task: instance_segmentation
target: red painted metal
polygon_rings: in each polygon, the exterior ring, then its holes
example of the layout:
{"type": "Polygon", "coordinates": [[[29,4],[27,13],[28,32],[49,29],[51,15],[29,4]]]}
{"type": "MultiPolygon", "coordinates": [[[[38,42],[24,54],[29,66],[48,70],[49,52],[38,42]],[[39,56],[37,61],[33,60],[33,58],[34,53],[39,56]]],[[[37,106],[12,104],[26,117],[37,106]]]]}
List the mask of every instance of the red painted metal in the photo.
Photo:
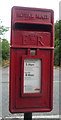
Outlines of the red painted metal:
{"type": "Polygon", "coordinates": [[[53,61],[54,51],[53,53],[54,45],[54,14],[53,10],[47,9],[34,8],[18,7],[14,7],[12,8],[11,25],[11,34],[10,51],[10,91],[9,102],[10,100],[9,106],[10,112],[14,113],[27,112],[48,112],[52,110],[53,106],[53,61]],[[24,60],[27,59],[31,59],[29,58],[34,59],[40,59],[42,64],[41,67],[41,78],[40,83],[41,81],[41,86],[40,93],[25,93],[23,92],[24,82],[24,60]],[[35,55],[31,55],[31,50],[35,50],[35,55]]]}

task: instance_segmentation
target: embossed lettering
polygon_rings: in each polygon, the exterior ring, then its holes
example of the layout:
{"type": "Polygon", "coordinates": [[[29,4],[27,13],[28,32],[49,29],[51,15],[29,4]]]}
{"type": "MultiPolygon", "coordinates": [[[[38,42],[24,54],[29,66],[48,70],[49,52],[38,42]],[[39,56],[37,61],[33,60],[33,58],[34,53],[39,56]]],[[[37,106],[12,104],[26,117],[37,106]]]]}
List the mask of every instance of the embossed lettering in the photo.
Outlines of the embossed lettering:
{"type": "Polygon", "coordinates": [[[44,42],[43,44],[42,40],[43,39],[42,36],[38,36],[38,47],[39,45],[44,46],[44,42]]]}
{"type": "Polygon", "coordinates": [[[17,13],[17,17],[26,18],[33,18],[34,17],[31,13],[27,13],[19,12],[17,13]]]}
{"type": "Polygon", "coordinates": [[[44,43],[42,41],[43,37],[39,34],[32,33],[34,34],[30,33],[32,34],[26,34],[28,35],[25,34],[21,37],[23,37],[23,45],[33,45],[44,46],[44,43]]]}
{"type": "Polygon", "coordinates": [[[49,16],[45,15],[36,14],[36,18],[39,19],[48,19],[48,17],[49,16]]]}
{"type": "Polygon", "coordinates": [[[26,45],[31,45],[29,44],[35,45],[37,41],[36,39],[37,39],[35,35],[31,34],[27,34],[29,35],[23,35],[23,44],[26,45]]]}
{"type": "Polygon", "coordinates": [[[29,20],[30,18],[33,19],[37,18],[35,19],[45,20],[49,19],[49,17],[46,13],[42,14],[41,12],[41,14],[35,13],[37,14],[33,14],[29,12],[24,11],[26,12],[21,11],[19,12],[18,13],[17,11],[16,16],[24,19],[28,18],[29,20]]]}

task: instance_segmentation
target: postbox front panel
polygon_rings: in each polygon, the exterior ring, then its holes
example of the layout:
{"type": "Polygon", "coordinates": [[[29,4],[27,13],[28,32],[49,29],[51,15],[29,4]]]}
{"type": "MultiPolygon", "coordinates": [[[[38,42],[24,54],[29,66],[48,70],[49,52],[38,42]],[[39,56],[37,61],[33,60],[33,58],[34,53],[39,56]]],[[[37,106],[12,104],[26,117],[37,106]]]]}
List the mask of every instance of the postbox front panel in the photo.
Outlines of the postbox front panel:
{"type": "MultiPolygon", "coordinates": [[[[38,21],[36,21],[36,19],[32,17],[30,18],[28,19],[24,12],[24,14],[23,14],[22,7],[20,10],[20,6],[18,11],[18,8],[18,7],[14,7],[12,14],[14,16],[12,20],[11,39],[10,58],[10,111],[14,113],[17,112],[17,113],[22,112],[47,112],[52,110],[53,104],[53,30],[53,19],[51,19],[52,13],[54,12],[47,10],[45,11],[46,10],[33,9],[31,10],[30,8],[23,8],[24,11],[24,9],[28,10],[28,9],[32,12],[29,13],[33,13],[33,16],[35,16],[35,12],[37,15],[41,11],[41,12],[38,18],[37,16],[38,21]],[[42,16],[40,19],[41,13],[45,12],[44,13],[45,18],[42,19],[42,16]],[[26,19],[24,24],[24,15],[25,15],[26,19]],[[45,24],[47,23],[45,22],[50,23],[46,26],[45,24]],[[19,18],[16,18],[16,15],[19,16],[19,18]],[[30,20],[31,19],[32,19],[32,23],[30,23],[30,20]],[[29,23],[29,24],[27,24],[27,20],[29,23]],[[21,11],[22,13],[22,18],[21,15],[21,11]],[[48,17],[45,16],[47,14],[48,17]],[[23,22],[22,24],[22,20],[23,18],[23,22]],[[35,11],[32,10],[37,10],[35,11]],[[44,25],[43,23],[44,20],[44,25]],[[41,19],[43,20],[40,20],[41,19]]],[[[28,13],[27,14],[28,16],[28,13]]]]}

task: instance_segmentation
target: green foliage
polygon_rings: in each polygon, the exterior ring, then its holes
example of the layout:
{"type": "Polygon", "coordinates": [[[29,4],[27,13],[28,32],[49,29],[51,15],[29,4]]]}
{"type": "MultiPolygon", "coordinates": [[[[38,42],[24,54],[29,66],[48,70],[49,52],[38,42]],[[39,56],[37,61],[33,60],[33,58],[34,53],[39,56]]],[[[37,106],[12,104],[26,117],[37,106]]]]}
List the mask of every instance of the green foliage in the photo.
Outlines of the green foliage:
{"type": "Polygon", "coordinates": [[[6,60],[9,59],[9,53],[10,47],[8,41],[5,39],[3,39],[2,42],[2,60],[6,60]]]}
{"type": "Polygon", "coordinates": [[[4,35],[8,30],[9,28],[2,25],[2,21],[0,19],[0,65],[3,59],[4,60],[8,60],[9,58],[9,47],[10,49],[8,41],[4,38],[5,39],[2,39],[4,35]]]}
{"type": "Polygon", "coordinates": [[[59,21],[56,21],[55,26],[55,40],[59,38],[59,21]]]}
{"type": "Polygon", "coordinates": [[[0,26],[0,35],[2,35],[6,32],[8,31],[8,27],[0,26]]]}
{"type": "Polygon", "coordinates": [[[54,62],[55,66],[59,66],[59,46],[57,46],[56,48],[55,46],[54,55],[54,62]]]}
{"type": "Polygon", "coordinates": [[[55,26],[55,34],[54,47],[55,47],[54,52],[54,64],[57,66],[61,65],[60,64],[59,55],[60,57],[59,49],[59,45],[60,45],[59,41],[59,37],[60,31],[59,33],[60,29],[61,22],[59,26],[59,23],[61,21],[56,21],[55,26]]]}
{"type": "Polygon", "coordinates": [[[0,66],[2,62],[2,44],[0,39],[0,66]]]}
{"type": "Polygon", "coordinates": [[[61,19],[59,22],[59,64],[61,67],[61,19]]]}
{"type": "Polygon", "coordinates": [[[61,40],[61,19],[59,22],[59,40],[61,40]]]}
{"type": "Polygon", "coordinates": [[[2,25],[2,21],[0,19],[0,35],[6,34],[4,33],[7,32],[9,28],[10,27],[6,27],[2,25]]]}

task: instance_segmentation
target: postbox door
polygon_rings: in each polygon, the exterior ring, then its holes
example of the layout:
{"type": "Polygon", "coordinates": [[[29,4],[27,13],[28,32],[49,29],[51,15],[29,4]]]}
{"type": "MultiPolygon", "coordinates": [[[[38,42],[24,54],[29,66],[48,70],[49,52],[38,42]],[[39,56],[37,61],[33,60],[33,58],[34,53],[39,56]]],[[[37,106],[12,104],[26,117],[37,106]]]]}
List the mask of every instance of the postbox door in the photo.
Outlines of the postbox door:
{"type": "MultiPolygon", "coordinates": [[[[25,107],[27,112],[29,109],[29,111],[33,110],[34,111],[36,107],[36,111],[38,107],[39,108],[38,111],[40,110],[40,112],[42,107],[49,111],[52,109],[52,104],[50,100],[53,99],[50,97],[52,97],[50,92],[51,90],[51,83],[52,85],[51,81],[52,77],[51,79],[52,72],[50,72],[52,68],[51,69],[52,59],[52,51],[42,50],[38,50],[38,53],[36,49],[37,55],[34,56],[30,55],[26,55],[28,50],[29,49],[18,49],[13,51],[11,51],[12,55],[13,60],[14,58],[14,63],[12,64],[13,70],[12,72],[13,76],[13,82],[16,84],[12,84],[15,86],[11,86],[14,88],[12,92],[13,92],[13,103],[15,100],[15,104],[16,110],[17,108],[19,112],[19,109],[23,109],[20,111],[24,111],[24,107],[25,107]],[[40,90],[37,94],[37,91],[34,93],[33,94],[31,90],[30,93],[26,93],[22,90],[24,90],[24,62],[27,58],[29,60],[31,59],[36,60],[36,59],[40,60],[41,63],[40,70],[41,68],[40,73],[40,90]],[[14,96],[14,90],[15,92],[15,94],[14,96]]],[[[15,106],[13,106],[14,104],[12,103],[13,108],[15,106]]]]}

